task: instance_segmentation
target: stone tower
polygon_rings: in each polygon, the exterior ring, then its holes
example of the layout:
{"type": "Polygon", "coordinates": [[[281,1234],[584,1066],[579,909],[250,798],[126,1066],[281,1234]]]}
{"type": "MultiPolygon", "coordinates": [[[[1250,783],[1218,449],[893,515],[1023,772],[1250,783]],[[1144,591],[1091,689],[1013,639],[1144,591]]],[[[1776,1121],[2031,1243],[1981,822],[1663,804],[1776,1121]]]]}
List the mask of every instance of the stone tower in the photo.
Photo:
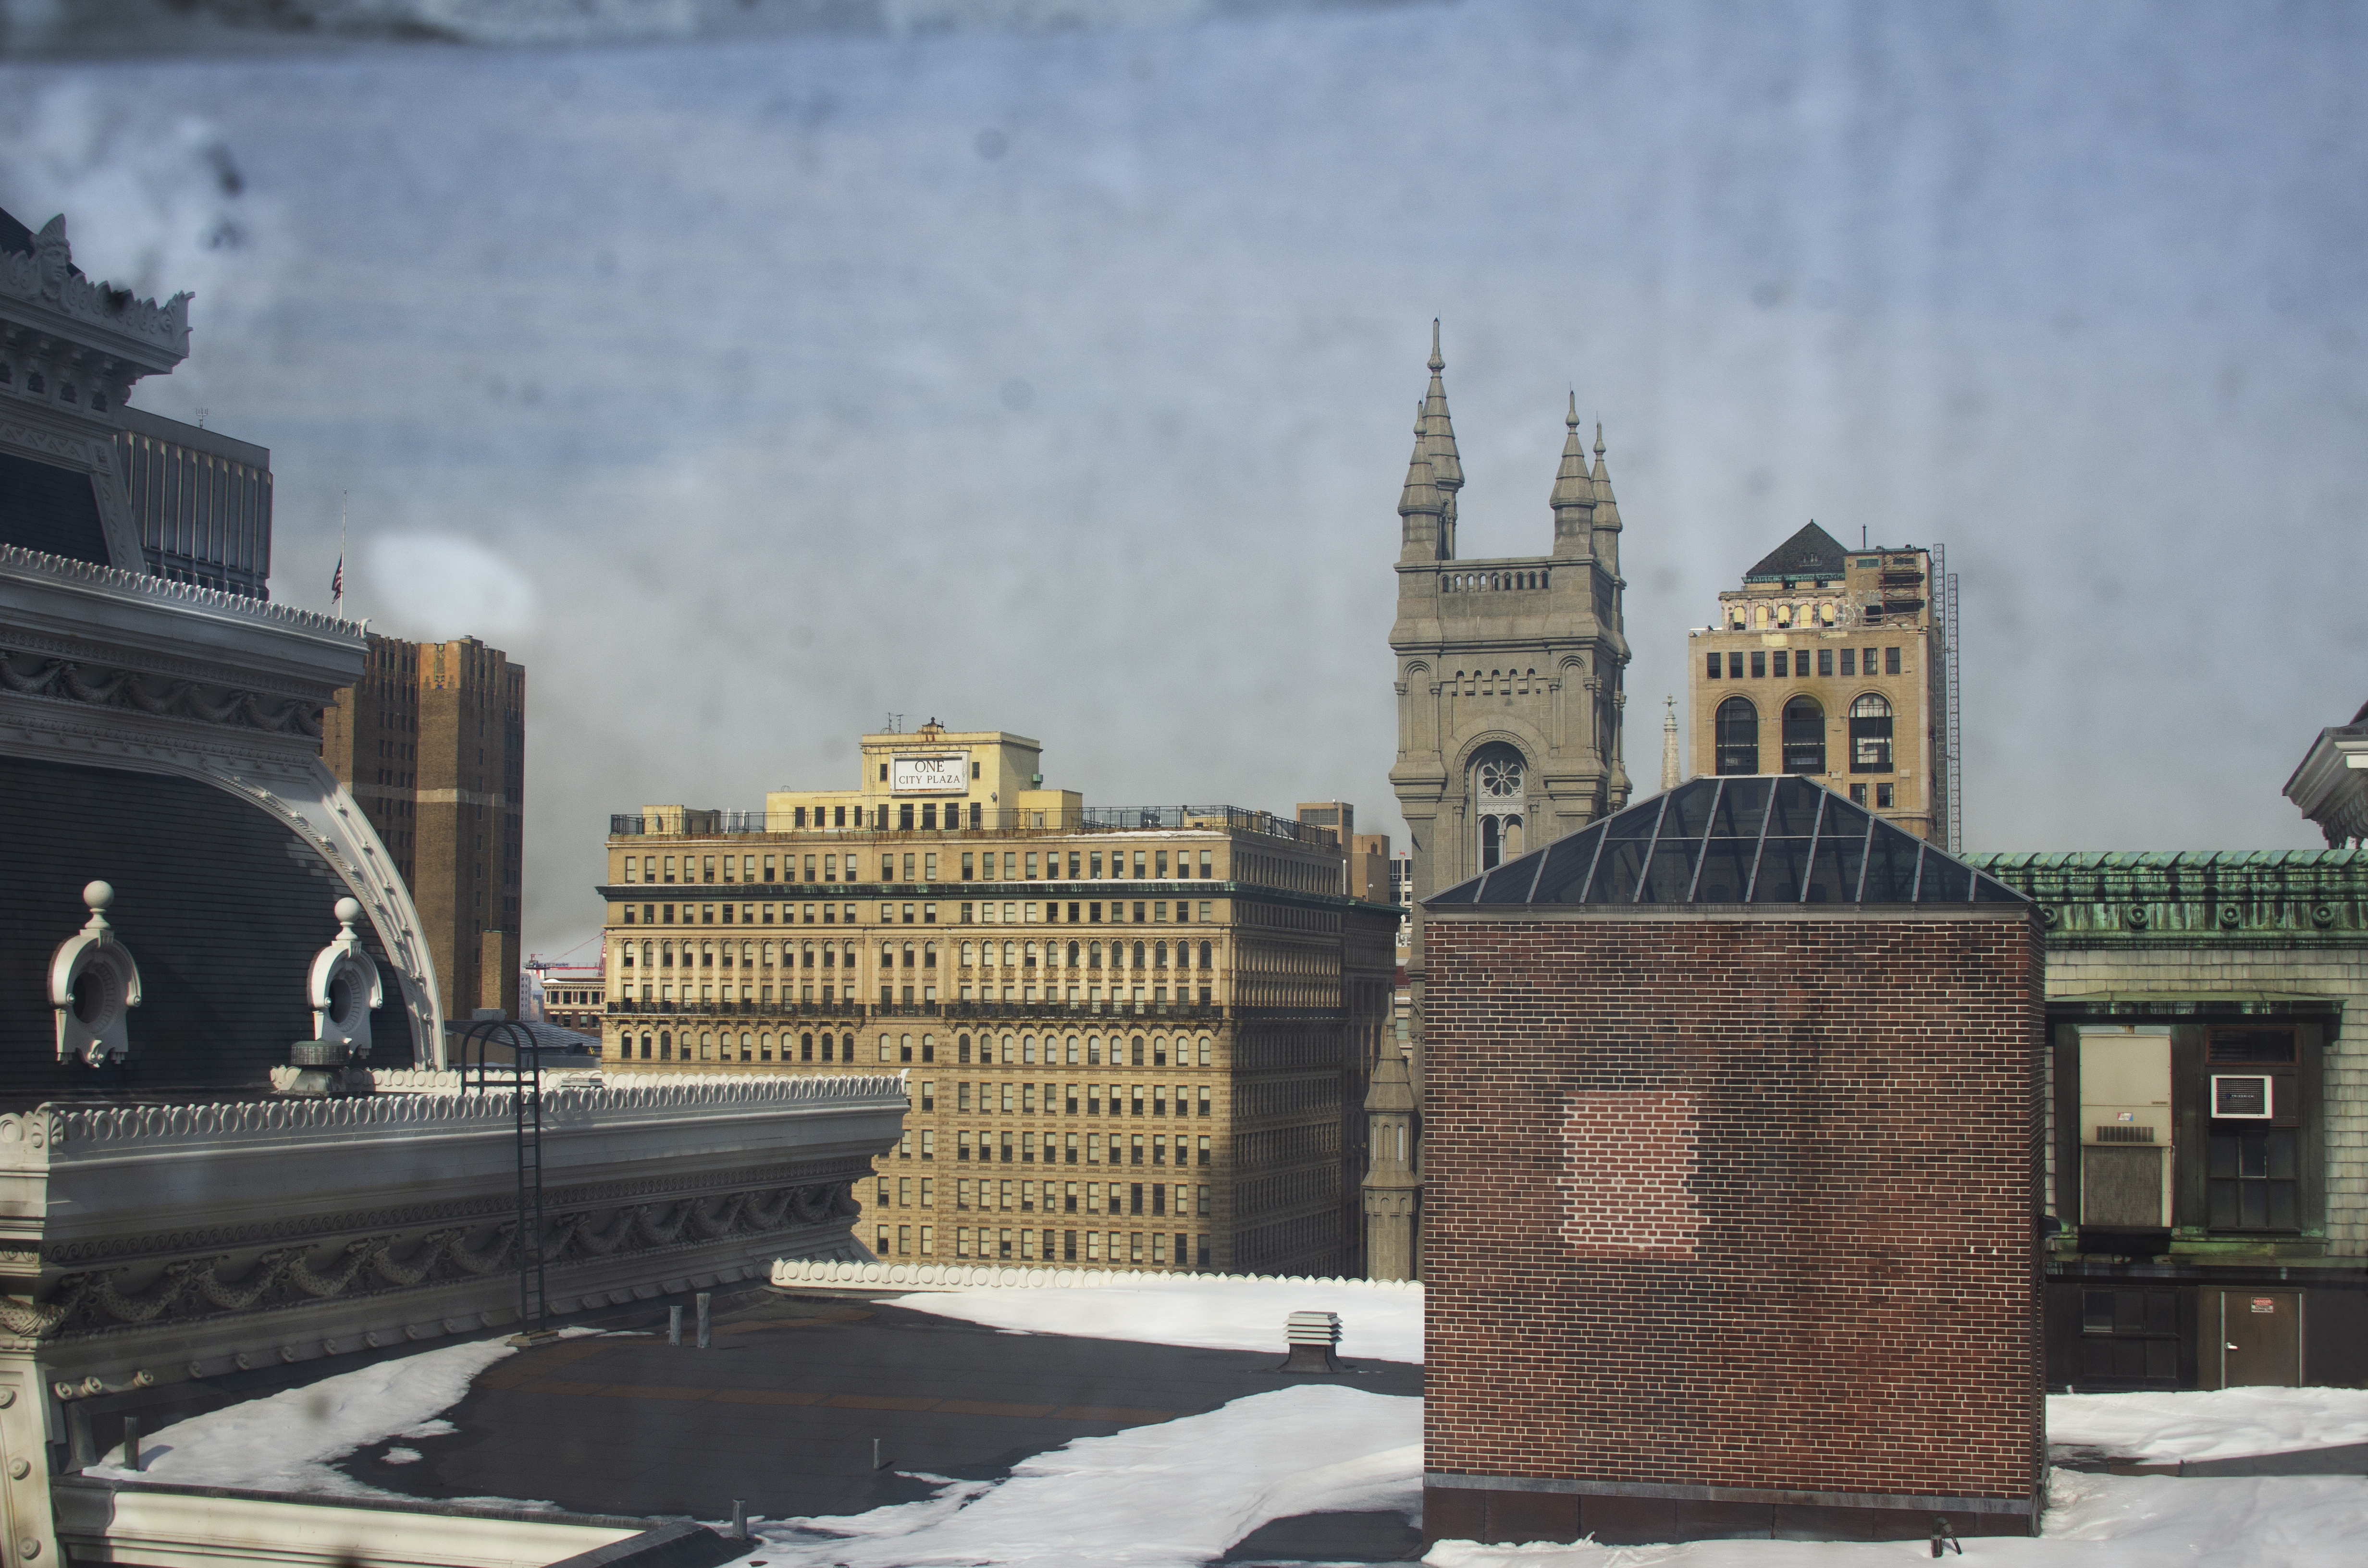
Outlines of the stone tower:
{"type": "MultiPolygon", "coordinates": [[[[1573,397],[1565,418],[1566,438],[1549,501],[1554,524],[1549,554],[1465,562],[1456,555],[1457,497],[1463,482],[1443,383],[1436,321],[1429,381],[1398,512],[1402,520],[1397,615],[1389,639],[1397,662],[1398,745],[1390,778],[1410,835],[1411,898],[1418,900],[1576,830],[1626,803],[1631,791],[1622,756],[1622,671],[1629,656],[1622,626],[1619,517],[1598,426],[1590,472],[1573,397]]],[[[1379,1130],[1366,1185],[1369,1272],[1384,1278],[1383,1259],[1418,1260],[1423,925],[1414,920],[1407,976],[1412,1015],[1403,1059],[1411,1139],[1403,1158],[1383,1169],[1379,1130]]],[[[1397,1108],[1367,1099],[1376,1127],[1397,1108]]],[[[1394,1099],[1377,1068],[1372,1095],[1394,1099]]]]}
{"type": "Polygon", "coordinates": [[[1549,499],[1554,523],[1551,554],[1465,562],[1455,557],[1456,496],[1463,483],[1448,410],[1435,332],[1430,380],[1401,502],[1398,610],[1390,641],[1397,660],[1398,752],[1390,778],[1411,835],[1414,897],[1420,898],[1571,832],[1625,803],[1631,791],[1621,748],[1622,669],[1628,656],[1622,623],[1621,530],[1599,426],[1590,473],[1573,397],[1561,466],[1549,499]]]}

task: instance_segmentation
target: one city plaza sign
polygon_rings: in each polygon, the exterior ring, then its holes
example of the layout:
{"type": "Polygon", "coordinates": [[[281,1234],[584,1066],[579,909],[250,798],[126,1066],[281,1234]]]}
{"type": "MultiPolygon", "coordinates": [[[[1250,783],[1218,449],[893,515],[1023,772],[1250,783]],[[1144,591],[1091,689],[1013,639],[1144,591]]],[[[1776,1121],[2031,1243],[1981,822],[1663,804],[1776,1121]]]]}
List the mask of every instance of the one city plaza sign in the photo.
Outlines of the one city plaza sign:
{"type": "Polygon", "coordinates": [[[893,794],[966,794],[971,780],[967,752],[943,754],[894,756],[891,762],[891,786],[893,794]]]}

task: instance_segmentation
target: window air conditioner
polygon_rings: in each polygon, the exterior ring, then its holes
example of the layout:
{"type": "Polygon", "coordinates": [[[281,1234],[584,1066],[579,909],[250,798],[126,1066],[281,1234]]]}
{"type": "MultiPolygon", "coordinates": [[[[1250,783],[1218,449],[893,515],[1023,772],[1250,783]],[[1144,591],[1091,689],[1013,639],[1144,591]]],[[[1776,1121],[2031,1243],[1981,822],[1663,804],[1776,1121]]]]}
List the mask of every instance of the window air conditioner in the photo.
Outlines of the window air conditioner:
{"type": "Polygon", "coordinates": [[[2272,1119],[2275,1113],[2271,1075],[2260,1074],[2211,1075],[2212,1117],[2218,1119],[2272,1119]]]}

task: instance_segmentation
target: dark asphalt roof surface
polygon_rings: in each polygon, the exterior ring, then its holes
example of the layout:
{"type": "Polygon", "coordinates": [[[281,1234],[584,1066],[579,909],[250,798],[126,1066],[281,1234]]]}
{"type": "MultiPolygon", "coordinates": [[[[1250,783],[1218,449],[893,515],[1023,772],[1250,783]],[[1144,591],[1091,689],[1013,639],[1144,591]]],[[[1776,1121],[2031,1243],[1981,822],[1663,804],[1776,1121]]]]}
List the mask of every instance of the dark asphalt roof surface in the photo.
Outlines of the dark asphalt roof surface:
{"type": "Polygon", "coordinates": [[[654,1517],[729,1517],[735,1498],[757,1518],[850,1514],[928,1496],[936,1489],[900,1471],[970,1480],[999,1479],[1023,1460],[1069,1441],[1215,1409],[1232,1400],[1300,1382],[1338,1381],[1382,1394],[1419,1395],[1420,1366],[1345,1359],[1339,1378],[1283,1377],[1282,1324],[1273,1353],[1250,1353],[1003,1331],[869,1301],[757,1291],[717,1299],[712,1348],[695,1349],[688,1310],[683,1346],[667,1345],[663,1304],[587,1320],[612,1332],[528,1348],[491,1368],[445,1416],[455,1434],[371,1445],[339,1466],[359,1482],[422,1498],[503,1497],[550,1502],[568,1510],[654,1517]],[[391,1447],[419,1452],[416,1462],[385,1463],[391,1447]]]}

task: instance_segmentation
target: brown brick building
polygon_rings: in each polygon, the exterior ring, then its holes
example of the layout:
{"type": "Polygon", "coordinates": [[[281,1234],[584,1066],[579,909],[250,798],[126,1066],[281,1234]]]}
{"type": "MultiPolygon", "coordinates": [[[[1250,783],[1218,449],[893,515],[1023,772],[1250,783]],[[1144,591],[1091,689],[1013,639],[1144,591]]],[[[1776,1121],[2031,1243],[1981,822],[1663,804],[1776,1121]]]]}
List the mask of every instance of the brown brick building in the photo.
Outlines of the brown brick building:
{"type": "Polygon", "coordinates": [[[427,932],[446,1017],[465,1019],[477,1008],[493,1006],[518,1017],[522,843],[524,669],[472,637],[439,643],[416,643],[372,634],[363,682],[340,691],[324,720],[324,760],[359,801],[409,887],[427,932]]]}
{"type": "Polygon", "coordinates": [[[1959,1535],[2034,1529],[2044,1473],[2039,1273],[2034,1236],[2044,1030],[2040,926],[2024,898],[1806,778],[1698,778],[1429,902],[1426,1530],[1435,1538],[1641,1541],[1738,1536],[1924,1537],[1942,1516],[1959,1535]]]}

